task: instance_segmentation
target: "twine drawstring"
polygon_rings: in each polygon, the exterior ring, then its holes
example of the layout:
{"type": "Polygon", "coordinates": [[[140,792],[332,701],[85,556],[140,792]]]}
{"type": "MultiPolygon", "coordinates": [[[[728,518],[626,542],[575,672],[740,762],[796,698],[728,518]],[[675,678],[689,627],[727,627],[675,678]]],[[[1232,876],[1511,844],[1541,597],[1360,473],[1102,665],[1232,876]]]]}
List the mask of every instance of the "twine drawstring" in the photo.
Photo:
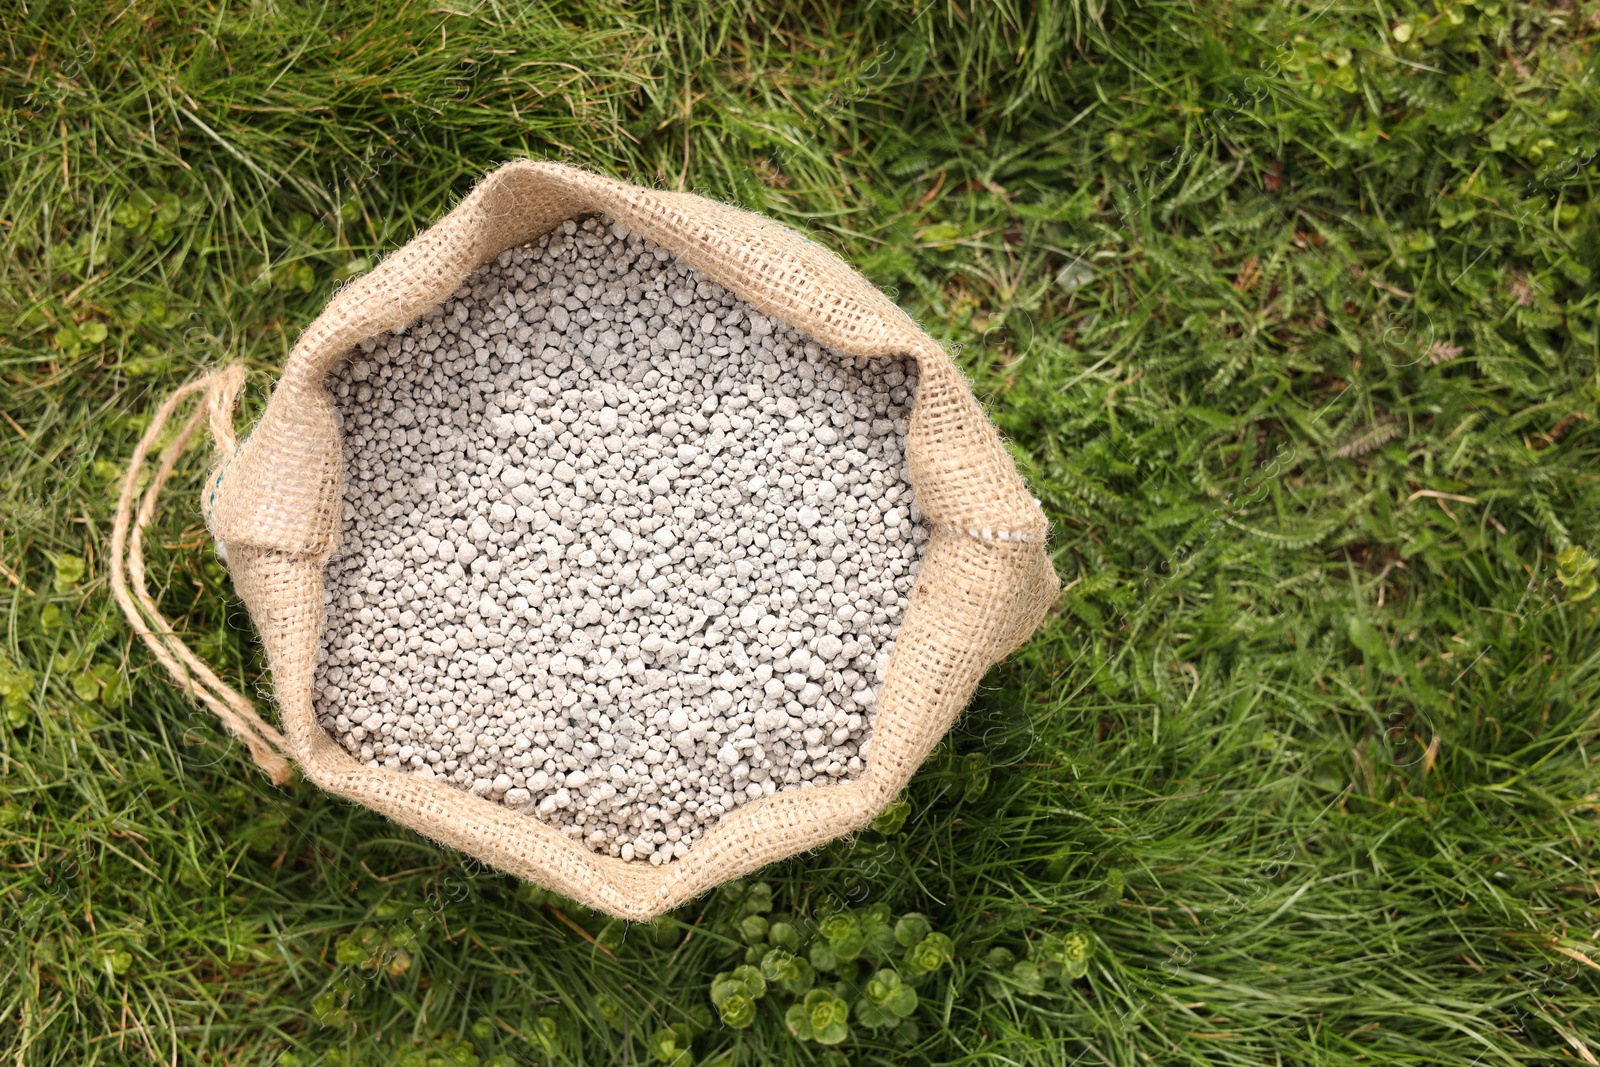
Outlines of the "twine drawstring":
{"type": "Polygon", "coordinates": [[[236,364],[181,387],[161,405],[132,455],[118,501],[111,539],[111,586],[113,595],[132,626],[156,658],[192,698],[204,703],[249,750],[253,759],[275,784],[283,784],[290,777],[290,766],[283,753],[288,748],[281,733],[262,719],[249,699],[223,682],[175,633],[146,589],[142,534],[152,518],[161,488],[207,414],[211,430],[223,454],[231,454],[235,446],[231,409],[245,378],[243,367],[236,364]],[[179,404],[187,397],[202,392],[206,402],[191,413],[171,443],[167,445],[135,511],[133,506],[139,478],[151,449],[179,404]]]}

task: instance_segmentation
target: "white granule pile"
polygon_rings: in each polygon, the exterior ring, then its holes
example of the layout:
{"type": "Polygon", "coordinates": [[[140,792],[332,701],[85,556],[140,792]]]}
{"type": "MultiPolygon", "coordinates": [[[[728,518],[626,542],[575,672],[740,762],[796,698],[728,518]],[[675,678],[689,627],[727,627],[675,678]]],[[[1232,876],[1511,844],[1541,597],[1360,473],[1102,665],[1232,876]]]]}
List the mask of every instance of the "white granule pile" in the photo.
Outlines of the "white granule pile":
{"type": "Polygon", "coordinates": [[[909,361],[850,359],[761,314],[638,235],[592,217],[502,255],[415,324],[363,344],[330,383],[342,422],[346,481],[342,544],[327,570],[327,621],[318,667],[316,704],[324,727],[366,765],[438,778],[537,817],[601,853],[659,864],[683,855],[706,827],[737,806],[777,790],[848,781],[863,770],[878,687],[928,539],[904,472],[905,433],[916,380],[909,361]]]}

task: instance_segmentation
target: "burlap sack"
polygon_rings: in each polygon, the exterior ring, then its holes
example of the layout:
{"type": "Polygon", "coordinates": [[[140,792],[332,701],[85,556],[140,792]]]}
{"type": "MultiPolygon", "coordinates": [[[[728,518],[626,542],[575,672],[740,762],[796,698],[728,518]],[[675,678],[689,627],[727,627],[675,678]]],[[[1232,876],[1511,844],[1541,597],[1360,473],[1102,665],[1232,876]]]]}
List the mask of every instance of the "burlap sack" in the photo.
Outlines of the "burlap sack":
{"type": "MultiPolygon", "coordinates": [[[[275,779],[287,772],[273,749],[281,745],[312,782],[498,868],[620,918],[646,920],[724,882],[863,826],[898,794],[962,709],[988,667],[1014,650],[1036,627],[1060,588],[1046,553],[1046,521],[963,377],[944,350],[873,286],[826,249],[765,218],[693,195],[642,188],[556,164],[518,161],[496,170],[444,219],[338,293],[297,342],[256,428],[234,447],[225,412],[238,376],[188,387],[213,393],[213,427],[225,456],[203,491],[203,512],[265,646],[282,722],[282,738],[214,678],[176,670],[224,719],[275,779]],[[448,297],[465,277],[494,257],[584,213],[601,213],[647,237],[762,311],[847,354],[871,357],[912,355],[920,368],[907,452],[912,487],[932,534],[878,699],[871,750],[864,773],[850,784],[780,792],[734,809],[678,860],[659,866],[601,856],[530,816],[435,781],[361,765],[323,731],[312,709],[313,672],[324,618],[323,571],[341,533],[342,448],[326,379],[359,342],[413,320],[448,297]]],[[[114,584],[130,618],[169,667],[198,664],[152,616],[135,550],[160,480],[146,492],[133,527],[135,597],[128,597],[120,567],[135,484],[130,469],[113,544],[114,584]]],[[[154,424],[136,459],[142,461],[158,428],[154,424]]]]}

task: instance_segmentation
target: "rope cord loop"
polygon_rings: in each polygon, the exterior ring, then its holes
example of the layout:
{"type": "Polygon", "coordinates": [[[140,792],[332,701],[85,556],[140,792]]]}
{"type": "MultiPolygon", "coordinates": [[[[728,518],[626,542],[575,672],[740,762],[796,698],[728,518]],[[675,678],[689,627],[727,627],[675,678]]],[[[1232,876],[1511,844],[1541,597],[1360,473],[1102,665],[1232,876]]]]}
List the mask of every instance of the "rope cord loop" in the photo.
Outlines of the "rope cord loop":
{"type": "Polygon", "coordinates": [[[208,707],[237,739],[247,747],[255,764],[276,784],[285,784],[291,775],[283,734],[263,719],[249,699],[222,681],[177,635],[146,587],[142,535],[153,517],[161,490],[205,416],[220,450],[229,454],[235,446],[232,418],[233,405],[246,377],[242,365],[231,365],[179,388],[162,403],[133,453],[121,487],[112,529],[110,579],[113,596],[135,632],[188,695],[208,707]],[[162,451],[147,488],[140,495],[138,483],[150,453],[181,401],[200,393],[204,401],[186,419],[176,436],[162,451]]]}

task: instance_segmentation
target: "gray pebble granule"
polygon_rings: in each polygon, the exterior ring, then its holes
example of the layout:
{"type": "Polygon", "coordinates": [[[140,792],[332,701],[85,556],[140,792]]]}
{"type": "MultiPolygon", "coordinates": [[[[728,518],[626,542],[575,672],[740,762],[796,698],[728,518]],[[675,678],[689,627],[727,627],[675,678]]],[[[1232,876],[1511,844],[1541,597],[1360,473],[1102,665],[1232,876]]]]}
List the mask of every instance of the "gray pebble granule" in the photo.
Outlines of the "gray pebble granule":
{"type": "Polygon", "coordinates": [[[906,425],[915,386],[914,363],[847,358],[766,317],[637,235],[592,216],[502,255],[416,323],[365,343],[330,381],[345,438],[343,542],[326,570],[327,623],[319,656],[316,704],[323,727],[365,764],[439,779],[538,817],[600,853],[659,864],[683,855],[704,829],[736,806],[778,790],[847,781],[863,770],[877,691],[928,538],[903,471],[906,425]]]}

